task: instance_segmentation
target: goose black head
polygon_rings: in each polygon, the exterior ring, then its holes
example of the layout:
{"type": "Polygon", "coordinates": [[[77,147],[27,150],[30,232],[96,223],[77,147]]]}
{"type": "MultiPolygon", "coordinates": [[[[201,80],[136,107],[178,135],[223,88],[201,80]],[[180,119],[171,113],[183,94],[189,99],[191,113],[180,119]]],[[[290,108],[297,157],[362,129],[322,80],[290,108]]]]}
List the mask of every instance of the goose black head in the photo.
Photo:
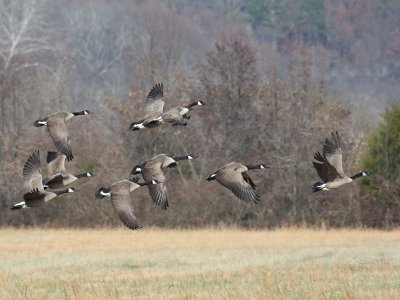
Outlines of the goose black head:
{"type": "Polygon", "coordinates": [[[142,172],[142,165],[137,165],[132,169],[131,174],[134,175],[141,174],[142,172]]]}
{"type": "Polygon", "coordinates": [[[96,193],[95,195],[96,199],[102,199],[106,197],[110,196],[111,189],[109,188],[107,188],[101,187],[96,193]]]}
{"type": "Polygon", "coordinates": [[[211,174],[206,180],[209,181],[215,180],[216,176],[216,173],[211,174]]]}
{"type": "Polygon", "coordinates": [[[47,125],[47,121],[43,120],[37,120],[34,122],[34,126],[37,127],[39,127],[47,125]]]}

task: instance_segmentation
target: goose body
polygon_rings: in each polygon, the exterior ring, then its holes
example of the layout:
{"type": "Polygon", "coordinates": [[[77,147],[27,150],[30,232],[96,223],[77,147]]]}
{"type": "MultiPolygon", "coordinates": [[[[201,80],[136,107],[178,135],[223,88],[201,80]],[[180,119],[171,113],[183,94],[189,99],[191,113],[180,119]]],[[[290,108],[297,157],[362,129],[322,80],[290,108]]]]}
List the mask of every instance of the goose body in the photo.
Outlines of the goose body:
{"type": "Polygon", "coordinates": [[[140,228],[136,217],[134,211],[133,205],[131,204],[131,200],[130,193],[141,186],[148,185],[152,185],[156,183],[155,181],[140,183],[136,177],[131,180],[123,180],[116,182],[112,184],[107,188],[101,187],[96,193],[96,198],[101,199],[106,197],[110,197],[112,206],[115,212],[119,217],[122,223],[129,228],[133,230],[136,230],[140,228]]]}
{"type": "Polygon", "coordinates": [[[162,120],[167,123],[171,124],[173,126],[186,126],[188,122],[184,120],[186,119],[187,120],[191,118],[187,113],[192,110],[196,106],[201,106],[205,103],[201,101],[197,101],[183,107],[175,107],[162,114],[162,120]]]}
{"type": "Polygon", "coordinates": [[[343,185],[351,182],[356,179],[360,177],[369,175],[367,172],[363,171],[350,177],[346,175],[343,170],[342,159],[342,155],[340,139],[338,132],[334,133],[332,131],[331,135],[331,139],[326,138],[323,147],[323,155],[319,152],[315,153],[314,157],[316,161],[313,162],[313,165],[323,182],[316,182],[313,186],[313,191],[316,192],[323,190],[328,190],[337,188],[343,185]]]}
{"type": "Polygon", "coordinates": [[[34,126],[38,127],[42,126],[46,126],[55,146],[58,151],[66,156],[68,161],[72,160],[73,158],[72,148],[71,148],[68,130],[66,126],[65,122],[75,116],[82,115],[86,115],[90,113],[88,110],[86,110],[79,112],[57,112],[44,119],[34,121],[34,126]]]}
{"type": "Polygon", "coordinates": [[[74,175],[66,171],[65,164],[66,156],[62,154],[55,152],[48,152],[47,156],[47,160],[48,178],[44,179],[43,182],[44,185],[52,189],[62,188],[74,182],[80,178],[93,176],[93,173],[89,172],[81,173],[83,174],[74,175]]]}
{"type": "Polygon", "coordinates": [[[67,193],[71,193],[77,190],[73,188],[53,192],[45,191],[42,182],[42,173],[40,163],[40,156],[39,151],[35,151],[28,159],[24,166],[23,171],[23,177],[24,196],[23,194],[24,201],[16,204],[11,208],[12,210],[30,207],[38,207],[62,194],[67,193]]]}
{"type": "Polygon", "coordinates": [[[270,168],[265,164],[260,164],[252,166],[248,165],[244,165],[240,163],[235,162],[231,162],[223,166],[213,173],[206,179],[209,181],[216,180],[222,185],[227,188],[238,198],[243,201],[247,203],[255,203],[259,202],[260,198],[256,191],[256,186],[246,171],[253,169],[259,169],[270,168]]]}
{"type": "Polygon", "coordinates": [[[141,164],[134,167],[131,173],[133,175],[139,174],[141,173],[145,181],[154,180],[158,182],[157,184],[148,186],[149,192],[152,199],[155,203],[163,209],[167,209],[169,207],[168,198],[168,194],[166,186],[166,178],[162,170],[162,169],[176,167],[177,165],[177,161],[188,159],[188,160],[195,159],[195,156],[189,155],[178,157],[173,157],[169,155],[165,154],[160,154],[147,161],[141,164]]]}

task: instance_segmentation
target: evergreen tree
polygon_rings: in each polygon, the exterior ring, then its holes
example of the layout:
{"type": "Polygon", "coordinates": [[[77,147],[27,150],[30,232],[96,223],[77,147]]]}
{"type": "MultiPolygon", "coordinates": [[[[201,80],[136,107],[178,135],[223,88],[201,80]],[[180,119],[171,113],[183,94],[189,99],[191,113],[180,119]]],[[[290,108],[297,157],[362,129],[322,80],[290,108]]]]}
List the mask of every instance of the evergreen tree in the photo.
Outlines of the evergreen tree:
{"type": "Polygon", "coordinates": [[[382,226],[389,227],[398,222],[400,214],[400,104],[393,104],[390,108],[386,109],[383,119],[376,129],[370,135],[368,141],[368,149],[363,159],[363,165],[364,169],[372,173],[373,175],[363,180],[362,192],[363,196],[361,201],[364,218],[364,223],[376,226],[382,226]]]}

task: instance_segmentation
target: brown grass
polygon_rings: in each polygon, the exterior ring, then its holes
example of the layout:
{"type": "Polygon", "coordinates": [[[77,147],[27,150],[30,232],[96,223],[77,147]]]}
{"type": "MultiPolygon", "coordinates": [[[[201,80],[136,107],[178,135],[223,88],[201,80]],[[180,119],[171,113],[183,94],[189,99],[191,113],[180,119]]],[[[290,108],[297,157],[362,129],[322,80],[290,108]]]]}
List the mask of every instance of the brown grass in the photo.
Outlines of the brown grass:
{"type": "Polygon", "coordinates": [[[400,230],[388,232],[365,230],[320,230],[290,229],[270,231],[248,231],[235,229],[174,230],[148,229],[135,232],[126,229],[110,230],[51,230],[29,229],[25,230],[3,229],[0,233],[0,299],[178,299],[307,299],[377,299],[400,298],[400,230]]]}

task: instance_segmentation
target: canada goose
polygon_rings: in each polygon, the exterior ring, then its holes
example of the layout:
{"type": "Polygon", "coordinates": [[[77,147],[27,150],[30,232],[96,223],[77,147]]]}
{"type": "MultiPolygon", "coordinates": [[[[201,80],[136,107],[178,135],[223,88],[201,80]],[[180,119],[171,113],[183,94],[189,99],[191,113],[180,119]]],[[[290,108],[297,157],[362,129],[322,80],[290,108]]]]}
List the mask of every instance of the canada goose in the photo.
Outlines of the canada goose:
{"type": "Polygon", "coordinates": [[[134,131],[146,128],[153,128],[161,125],[162,121],[161,115],[163,114],[164,101],[163,100],[163,83],[158,83],[152,88],[148,95],[146,99],[145,110],[145,116],[143,120],[137,122],[133,122],[128,129],[134,131]]]}
{"type": "Polygon", "coordinates": [[[319,176],[324,182],[316,182],[313,186],[312,190],[315,192],[323,190],[328,190],[336,188],[341,186],[347,183],[351,182],[357,178],[363,176],[369,176],[370,174],[364,171],[350,177],[346,176],[344,173],[342,163],[342,153],[340,144],[340,140],[338,132],[336,130],[336,134],[331,133],[332,137],[331,139],[326,138],[323,147],[323,155],[320,154],[320,152],[315,153],[314,158],[318,161],[312,163],[317,172],[319,176]]]}
{"type": "Polygon", "coordinates": [[[100,199],[111,196],[111,202],[114,210],[118,215],[123,224],[132,230],[136,230],[140,228],[137,221],[136,217],[134,213],[134,209],[130,202],[131,200],[130,196],[130,192],[142,186],[147,185],[153,185],[157,183],[157,182],[153,180],[148,182],[140,183],[137,177],[133,177],[132,180],[123,180],[116,182],[112,184],[107,188],[101,187],[96,193],[96,198],[100,199]]]}
{"type": "Polygon", "coordinates": [[[168,195],[166,185],[166,179],[162,169],[169,167],[170,168],[177,166],[176,162],[182,160],[191,160],[197,158],[196,156],[189,155],[178,157],[173,157],[169,155],[165,154],[159,154],[151,159],[143,163],[144,164],[137,165],[133,168],[131,174],[134,175],[142,173],[143,179],[146,181],[153,180],[157,180],[158,184],[148,186],[149,192],[152,199],[155,203],[163,209],[167,209],[169,206],[168,199],[168,195]]]}
{"type": "Polygon", "coordinates": [[[240,199],[248,203],[256,203],[260,201],[260,197],[255,191],[256,186],[246,171],[253,169],[260,169],[269,168],[271,167],[265,164],[249,165],[245,165],[236,162],[232,162],[225,165],[212,174],[206,179],[209,181],[216,180],[226,188],[230,189],[233,194],[240,199]]]}
{"type": "Polygon", "coordinates": [[[169,123],[173,126],[186,126],[188,122],[183,119],[190,119],[191,116],[186,114],[191,110],[193,110],[194,105],[195,106],[203,106],[205,102],[199,101],[197,101],[183,107],[175,107],[162,114],[161,119],[165,122],[169,123]]]}
{"type": "Polygon", "coordinates": [[[63,187],[70,184],[80,178],[94,176],[94,174],[90,172],[86,172],[81,174],[75,175],[68,173],[65,168],[65,164],[66,156],[57,152],[48,152],[47,157],[48,178],[46,178],[43,182],[45,188],[48,187],[52,189],[62,188],[63,187]]]}
{"type": "Polygon", "coordinates": [[[38,127],[42,126],[46,126],[57,150],[66,156],[68,161],[71,161],[73,158],[72,150],[71,146],[69,142],[69,137],[67,128],[65,122],[75,116],[82,115],[86,115],[91,113],[87,109],[80,112],[57,112],[44,119],[34,121],[34,126],[38,127]]]}
{"type": "Polygon", "coordinates": [[[74,188],[69,188],[64,190],[51,192],[45,191],[42,182],[42,173],[40,163],[40,156],[39,151],[35,151],[28,159],[24,166],[23,171],[23,185],[25,192],[23,196],[24,200],[26,200],[16,204],[10,209],[20,209],[30,207],[38,207],[58,196],[65,193],[70,193],[78,191],[74,188]]]}

